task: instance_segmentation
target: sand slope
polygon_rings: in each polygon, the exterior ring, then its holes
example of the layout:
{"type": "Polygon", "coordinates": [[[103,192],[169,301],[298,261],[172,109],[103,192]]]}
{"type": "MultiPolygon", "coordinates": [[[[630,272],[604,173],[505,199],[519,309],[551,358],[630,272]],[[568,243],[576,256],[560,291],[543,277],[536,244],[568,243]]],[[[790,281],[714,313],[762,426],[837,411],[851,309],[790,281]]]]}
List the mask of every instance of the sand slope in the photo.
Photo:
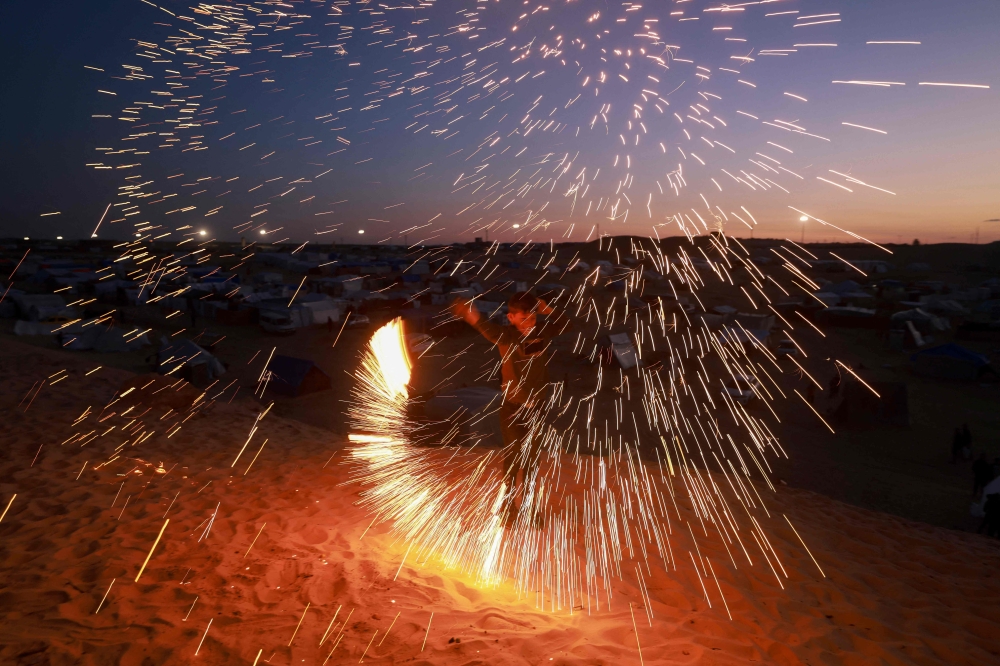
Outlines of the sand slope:
{"type": "MultiPolygon", "coordinates": [[[[268,415],[234,467],[259,410],[252,402],[219,406],[193,417],[168,439],[177,420],[147,413],[140,427],[116,415],[99,424],[97,416],[129,374],[107,368],[86,376],[93,367],[85,358],[5,342],[0,352],[0,407],[4,416],[0,449],[0,510],[17,494],[0,526],[0,664],[253,664],[286,664],[359,663],[397,664],[640,664],[667,664],[819,664],[1000,663],[1000,542],[865,511],[806,492],[783,488],[765,499],[772,517],[763,522],[788,576],[766,564],[759,552],[748,551],[753,568],[707,540],[698,541],[717,578],[696,576],[693,566],[670,572],[646,571],[650,608],[634,583],[614,583],[611,610],[542,612],[536,606],[551,600],[517,598],[511,588],[480,590],[460,573],[443,571],[432,562],[404,562],[405,544],[395,543],[385,526],[366,531],[372,519],[354,505],[357,489],[345,483],[342,444],[326,432],[268,415]],[[823,578],[781,515],[790,517],[828,577],[823,578]],[[170,521],[138,583],[134,579],[166,520],[170,521]],[[89,405],[93,413],[73,427],[89,405]]],[[[689,542],[675,525],[675,549],[693,549],[689,542]]]]}

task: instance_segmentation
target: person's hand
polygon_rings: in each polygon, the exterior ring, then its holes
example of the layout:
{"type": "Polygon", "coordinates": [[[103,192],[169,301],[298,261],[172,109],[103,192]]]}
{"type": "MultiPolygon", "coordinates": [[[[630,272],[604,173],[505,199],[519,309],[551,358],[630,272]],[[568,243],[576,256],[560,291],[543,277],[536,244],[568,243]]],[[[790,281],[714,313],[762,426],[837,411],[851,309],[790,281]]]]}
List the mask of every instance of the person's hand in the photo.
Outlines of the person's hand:
{"type": "Polygon", "coordinates": [[[462,319],[471,324],[477,323],[479,316],[478,310],[475,309],[471,302],[455,298],[450,305],[450,310],[457,318],[462,319]]]}

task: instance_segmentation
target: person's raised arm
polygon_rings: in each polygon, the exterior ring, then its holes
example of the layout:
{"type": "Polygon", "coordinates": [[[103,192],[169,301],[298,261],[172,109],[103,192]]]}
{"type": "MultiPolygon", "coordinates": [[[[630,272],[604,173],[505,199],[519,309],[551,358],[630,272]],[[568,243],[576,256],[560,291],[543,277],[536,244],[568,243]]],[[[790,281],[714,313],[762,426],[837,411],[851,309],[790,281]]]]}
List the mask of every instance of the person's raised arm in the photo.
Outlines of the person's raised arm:
{"type": "Polygon", "coordinates": [[[465,301],[457,298],[452,301],[450,307],[451,311],[456,317],[465,321],[469,324],[475,326],[479,321],[481,316],[477,308],[473,305],[471,301],[465,301]]]}
{"type": "Polygon", "coordinates": [[[456,299],[451,302],[450,310],[456,317],[465,321],[473,327],[490,342],[496,344],[504,334],[504,328],[493,323],[484,317],[471,301],[465,301],[460,299],[456,299]]]}

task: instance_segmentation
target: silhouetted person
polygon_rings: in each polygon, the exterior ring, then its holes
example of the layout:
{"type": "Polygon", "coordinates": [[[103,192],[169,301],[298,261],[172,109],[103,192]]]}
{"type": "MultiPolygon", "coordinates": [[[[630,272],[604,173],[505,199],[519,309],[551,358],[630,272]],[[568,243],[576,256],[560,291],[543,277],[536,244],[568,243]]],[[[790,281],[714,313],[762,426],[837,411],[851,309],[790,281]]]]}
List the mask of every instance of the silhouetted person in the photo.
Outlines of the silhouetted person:
{"type": "MultiPolygon", "coordinates": [[[[522,485],[532,483],[539,462],[541,443],[536,421],[539,407],[544,402],[549,380],[545,353],[552,338],[566,331],[569,324],[568,319],[557,313],[542,300],[527,292],[517,292],[509,299],[507,319],[512,326],[506,327],[492,323],[477,310],[471,301],[454,300],[451,305],[452,313],[472,326],[498,349],[502,362],[501,373],[504,398],[500,408],[501,431],[505,447],[502,457],[505,488],[509,499],[518,485],[518,473],[523,472],[522,485]]],[[[505,509],[505,522],[509,523],[513,516],[509,504],[505,509]]]]}
{"type": "Polygon", "coordinates": [[[993,468],[987,461],[987,457],[985,453],[981,453],[980,457],[972,463],[972,469],[974,480],[973,496],[978,497],[981,492],[985,487],[993,478],[993,468]]]}
{"type": "Polygon", "coordinates": [[[987,536],[991,537],[996,536],[1000,536],[1000,493],[996,493],[988,495],[984,508],[985,515],[976,533],[981,533],[985,526],[987,532],[987,536]]]}
{"type": "Polygon", "coordinates": [[[952,456],[952,464],[956,463],[961,453],[964,439],[960,428],[955,428],[953,438],[951,450],[952,456]]]}

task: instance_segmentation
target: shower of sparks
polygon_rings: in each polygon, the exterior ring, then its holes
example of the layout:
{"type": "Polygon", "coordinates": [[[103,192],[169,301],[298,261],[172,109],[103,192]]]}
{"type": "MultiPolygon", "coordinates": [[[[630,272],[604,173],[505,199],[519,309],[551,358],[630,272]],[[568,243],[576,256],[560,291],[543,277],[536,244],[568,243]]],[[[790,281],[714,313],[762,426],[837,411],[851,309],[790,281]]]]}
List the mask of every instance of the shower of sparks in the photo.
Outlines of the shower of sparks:
{"type": "MultiPolygon", "coordinates": [[[[776,376],[807,371],[793,358],[779,358],[739,321],[716,322],[711,307],[725,303],[757,322],[773,321],[799,350],[801,338],[824,334],[798,310],[797,330],[777,306],[794,294],[809,303],[819,287],[805,272],[819,258],[791,240],[771,248],[765,261],[753,255],[734,235],[761,226],[751,210],[779,207],[855,241],[871,241],[807,212],[810,191],[838,197],[895,196],[815,154],[858,128],[881,136],[896,130],[803,117],[822,106],[797,93],[767,89],[759,57],[795,59],[802,47],[835,59],[839,41],[821,41],[847,29],[840,12],[806,15],[751,6],[615,5],[590,0],[559,5],[464,0],[375,6],[365,0],[313,0],[307,7],[269,0],[251,5],[198,4],[186,10],[142,0],[154,23],[135,45],[134,62],[84,68],[95,92],[95,135],[110,136],[87,166],[117,179],[118,191],[92,232],[123,237],[115,265],[97,270],[103,281],[125,266],[143,304],[167,306],[192,295],[192,283],[245,266],[260,247],[291,241],[284,220],[307,220],[317,244],[347,236],[407,247],[409,266],[479,281],[479,301],[511,290],[510,263],[530,257],[528,286],[558,283],[548,303],[571,318],[574,330],[552,349],[587,360],[587,391],[554,380],[526,416],[535,458],[515,508],[500,469],[501,450],[472,446],[480,414],[453,416],[446,436],[411,417],[410,377],[415,366],[400,319],[375,330],[361,360],[348,412],[353,432],[346,460],[377,523],[386,522],[405,545],[398,569],[433,561],[467,574],[485,588],[509,584],[544,608],[594,611],[610,607],[614,580],[634,576],[643,591],[649,570],[693,567],[706,599],[723,589],[698,540],[721,542],[733,567],[766,565],[781,587],[787,574],[766,530],[773,458],[787,457],[773,431],[779,402],[802,409],[832,430],[806,398],[783,391],[776,376]],[[739,18],[758,12],[786,23],[782,43],[761,44],[739,18]],[[362,196],[338,181],[356,173],[378,174],[379,195],[362,196]],[[457,259],[443,243],[455,236],[486,236],[484,247],[457,259]],[[596,240],[603,262],[588,266],[569,244],[596,240]],[[406,143],[389,164],[372,146],[378,136],[406,143]],[[224,229],[247,240],[229,256],[215,254],[224,229]],[[434,194],[441,209],[419,214],[409,194],[434,194]],[[283,83],[305,77],[312,83],[305,100],[290,97],[283,83]],[[683,45],[706,40],[715,50],[697,60],[683,45]]],[[[132,447],[160,432],[170,438],[208,404],[244,389],[264,395],[274,349],[247,361],[263,364],[256,386],[207,389],[151,427],[130,400],[181,385],[175,378],[145,380],[119,392],[105,408],[82,413],[68,442],[83,447],[112,432],[96,425],[117,416],[132,447]]],[[[847,71],[829,87],[866,86],[874,96],[907,84],[927,95],[981,95],[987,84],[849,79],[847,71]]],[[[235,468],[271,407],[259,414],[230,465],[235,468]]],[[[37,381],[22,401],[26,412],[41,391],[66,377],[37,381]]],[[[174,354],[164,362],[172,376],[192,358],[174,354]]],[[[134,581],[141,577],[170,521],[166,519],[134,581]]],[[[128,461],[120,446],[94,469],[128,461]]],[[[62,327],[108,325],[110,314],[62,327]]],[[[129,341],[149,332],[136,326],[125,334],[129,341]]],[[[247,288],[222,282],[227,297],[247,288]]],[[[306,276],[291,296],[291,305],[310,281],[306,276]]],[[[310,251],[298,238],[293,255],[310,251]]],[[[867,42],[920,46],[919,41],[867,42]]]]}
{"type": "MultiPolygon", "coordinates": [[[[710,328],[710,317],[665,296],[640,299],[655,274],[674,292],[695,299],[722,291],[750,303],[765,330],[779,292],[808,291],[810,281],[794,263],[802,258],[790,247],[778,253],[787,278],[764,273],[737,239],[718,233],[679,243],[677,254],[668,255],[653,241],[612,239],[600,242],[603,250],[629,259],[607,271],[602,265],[563,277],[565,288],[549,302],[572,319],[577,334],[572,352],[593,359],[599,355],[602,337],[622,330],[615,352],[621,368],[595,367],[594,390],[583,394],[562,382],[552,382],[538,409],[531,410],[528,440],[541,444],[512,525],[503,520],[509,496],[499,464],[499,451],[460,447],[461,442],[438,441],[428,427],[409,418],[411,361],[401,318],[376,330],[362,359],[349,412],[354,433],[348,461],[354,467],[363,503],[409,545],[402,561],[435,561],[470,574],[478,585],[495,586],[511,580],[520,593],[538,592],[538,605],[555,610],[582,607],[589,611],[612,605],[612,581],[629,573],[628,560],[673,571],[685,565],[683,540],[699,551],[698,538],[724,543],[733,567],[753,564],[754,545],[777,577],[785,572],[757,514],[768,516],[767,496],[774,491],[768,458],[787,458],[768,421],[777,414],[771,404],[787,398],[774,376],[802,366],[783,363],[741,323],[710,328]],[[746,406],[752,398],[767,408],[763,414],[746,406]],[[625,294],[608,291],[619,284],[625,294]]],[[[538,266],[550,266],[561,257],[546,244],[538,246],[538,266]]],[[[449,432],[482,419],[476,414],[455,419],[449,432]]],[[[821,423],[830,425],[806,402],[821,423]]],[[[532,455],[525,443],[521,455],[532,455]]]]}

